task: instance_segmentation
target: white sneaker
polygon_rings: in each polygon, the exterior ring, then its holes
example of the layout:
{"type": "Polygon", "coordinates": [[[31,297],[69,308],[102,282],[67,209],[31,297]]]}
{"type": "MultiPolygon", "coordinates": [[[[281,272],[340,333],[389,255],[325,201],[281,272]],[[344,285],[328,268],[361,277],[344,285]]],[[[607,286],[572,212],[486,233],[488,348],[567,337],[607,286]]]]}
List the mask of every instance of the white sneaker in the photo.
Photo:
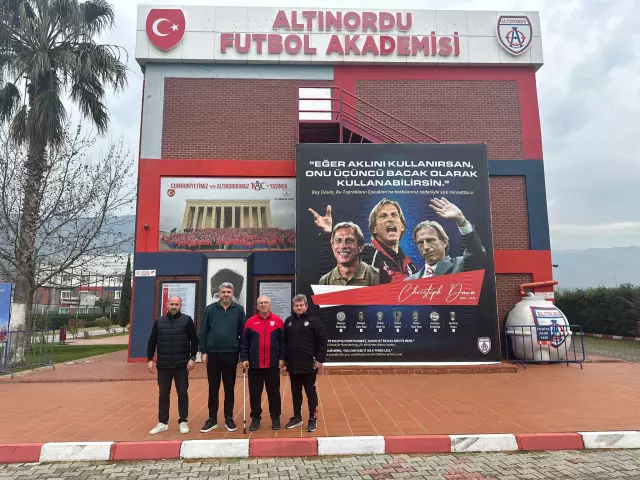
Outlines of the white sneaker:
{"type": "Polygon", "coordinates": [[[153,429],[149,431],[149,432],[150,435],[154,435],[159,433],[164,432],[168,430],[168,424],[158,423],[153,429]]]}
{"type": "Polygon", "coordinates": [[[190,430],[189,429],[187,422],[183,422],[179,424],[179,430],[181,434],[188,434],[190,430]]]}

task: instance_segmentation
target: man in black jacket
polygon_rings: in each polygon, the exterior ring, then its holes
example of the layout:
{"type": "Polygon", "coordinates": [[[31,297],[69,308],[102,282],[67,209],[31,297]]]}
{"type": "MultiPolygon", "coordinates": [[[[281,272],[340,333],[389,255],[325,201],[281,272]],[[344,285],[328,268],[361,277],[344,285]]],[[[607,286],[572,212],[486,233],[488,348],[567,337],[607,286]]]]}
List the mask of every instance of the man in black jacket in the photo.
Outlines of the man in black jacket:
{"type": "Polygon", "coordinates": [[[180,312],[182,301],[178,296],[171,296],[168,301],[168,313],[160,318],[154,323],[148,343],[147,354],[149,372],[153,374],[155,366],[153,360],[157,348],[157,370],[159,390],[159,409],[158,418],[159,422],[149,433],[154,435],[168,430],[171,385],[174,380],[178,396],[179,424],[179,431],[184,434],[189,433],[188,420],[188,372],[194,367],[198,346],[198,340],[195,325],[191,317],[180,312]]]}
{"type": "Polygon", "coordinates": [[[303,425],[301,410],[302,406],[302,388],[304,387],[307,397],[310,415],[307,431],[312,432],[317,429],[317,416],[318,398],[316,388],[316,379],[317,373],[325,360],[327,349],[327,336],[320,319],[307,313],[308,306],[306,295],[298,294],[292,300],[294,314],[285,320],[285,354],[286,368],[290,377],[294,414],[285,427],[289,429],[303,425]]]}

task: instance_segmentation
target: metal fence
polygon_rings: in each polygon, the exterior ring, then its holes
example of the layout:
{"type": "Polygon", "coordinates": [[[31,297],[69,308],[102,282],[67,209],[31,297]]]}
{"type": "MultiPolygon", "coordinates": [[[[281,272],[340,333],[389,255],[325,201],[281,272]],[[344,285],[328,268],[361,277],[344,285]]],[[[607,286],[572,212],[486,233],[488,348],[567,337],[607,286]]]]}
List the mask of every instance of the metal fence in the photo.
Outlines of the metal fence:
{"type": "Polygon", "coordinates": [[[520,363],[526,368],[526,363],[564,363],[568,364],[575,363],[579,365],[582,370],[586,357],[584,347],[582,327],[578,325],[506,325],[505,329],[506,359],[512,363],[520,363]]]}
{"type": "Polygon", "coordinates": [[[7,336],[0,344],[0,372],[5,374],[10,373],[12,377],[17,371],[34,369],[40,367],[51,366],[55,369],[53,362],[54,358],[54,350],[56,338],[56,332],[52,330],[19,330],[7,332],[7,336]]]}
{"type": "Polygon", "coordinates": [[[34,295],[31,312],[27,321],[26,328],[59,330],[62,326],[92,327],[97,326],[96,320],[103,317],[109,318],[111,324],[118,324],[122,289],[123,274],[99,275],[88,273],[82,270],[61,273],[55,277],[44,286],[37,289],[34,295]]]}

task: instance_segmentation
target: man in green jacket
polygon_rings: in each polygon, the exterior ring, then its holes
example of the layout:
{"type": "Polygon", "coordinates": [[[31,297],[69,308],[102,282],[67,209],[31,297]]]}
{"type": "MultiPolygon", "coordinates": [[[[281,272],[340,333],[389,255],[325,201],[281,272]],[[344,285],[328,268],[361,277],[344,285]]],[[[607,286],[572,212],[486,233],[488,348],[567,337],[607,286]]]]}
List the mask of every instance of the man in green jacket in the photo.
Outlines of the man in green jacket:
{"type": "Polygon", "coordinates": [[[225,427],[230,431],[238,430],[233,418],[234,398],[234,392],[239,354],[239,342],[245,323],[245,310],[241,305],[233,301],[234,289],[233,284],[226,282],[219,285],[219,300],[207,306],[201,324],[199,345],[202,361],[206,366],[209,386],[209,396],[208,401],[209,417],[200,431],[206,433],[218,427],[217,414],[219,406],[219,392],[221,379],[224,387],[224,407],[225,427]]]}

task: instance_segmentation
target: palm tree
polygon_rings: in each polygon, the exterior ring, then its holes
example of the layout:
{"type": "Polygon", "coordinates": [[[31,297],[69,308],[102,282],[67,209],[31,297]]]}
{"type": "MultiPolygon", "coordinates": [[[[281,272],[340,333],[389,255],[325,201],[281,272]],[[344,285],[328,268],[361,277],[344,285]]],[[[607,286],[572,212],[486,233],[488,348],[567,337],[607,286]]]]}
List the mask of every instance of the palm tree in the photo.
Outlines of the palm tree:
{"type": "Polygon", "coordinates": [[[84,117],[92,122],[101,134],[106,131],[109,123],[109,114],[104,102],[106,84],[116,92],[126,87],[127,65],[120,60],[121,48],[96,43],[95,38],[114,25],[114,12],[112,6],[103,0],[2,0],[0,4],[0,123],[8,124],[11,138],[15,143],[27,145],[28,155],[23,180],[24,195],[20,217],[17,222],[18,238],[16,251],[14,300],[12,318],[14,326],[25,325],[31,309],[35,276],[35,246],[40,207],[40,194],[49,166],[49,152],[60,143],[67,115],[62,97],[68,95],[84,117]]]}

